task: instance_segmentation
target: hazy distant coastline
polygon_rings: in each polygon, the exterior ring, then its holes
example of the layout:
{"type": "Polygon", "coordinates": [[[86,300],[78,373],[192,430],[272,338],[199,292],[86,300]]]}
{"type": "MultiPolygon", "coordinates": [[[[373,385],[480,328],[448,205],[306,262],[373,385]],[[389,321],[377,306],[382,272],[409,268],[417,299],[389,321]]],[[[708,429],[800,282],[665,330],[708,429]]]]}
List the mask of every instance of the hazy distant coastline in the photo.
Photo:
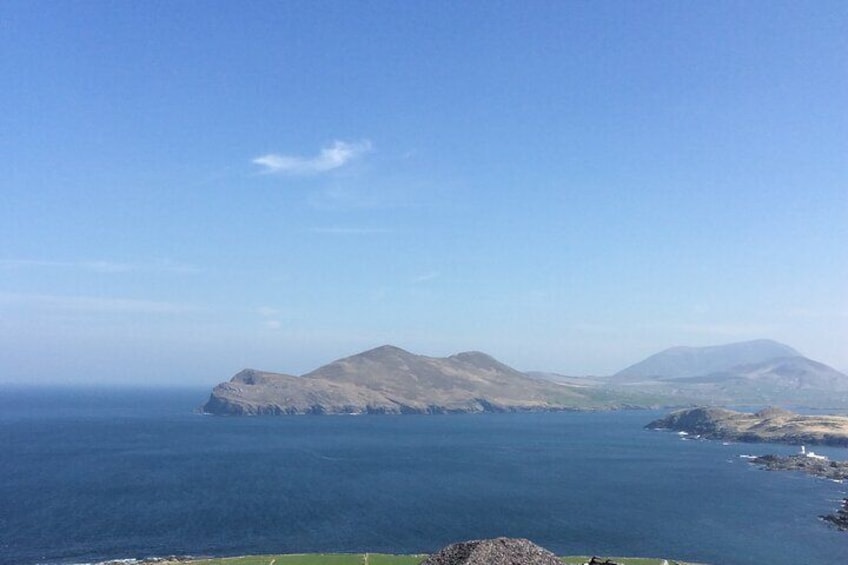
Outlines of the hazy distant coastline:
{"type": "Polygon", "coordinates": [[[230,381],[216,386],[203,409],[207,413],[225,415],[368,414],[430,414],[560,410],[621,407],[620,403],[605,398],[595,389],[584,389],[528,376],[481,352],[464,352],[445,358],[437,358],[418,355],[387,345],[335,361],[301,377],[246,369],[234,376],[230,381]]]}
{"type": "Polygon", "coordinates": [[[521,372],[482,352],[465,352],[442,358],[418,355],[389,344],[340,359],[300,376],[250,369],[237,373],[231,380],[215,386],[202,411],[210,414],[229,415],[424,414],[676,407],[700,404],[770,404],[833,408],[848,407],[848,376],[803,356],[790,347],[767,339],[706,347],[674,347],[658,353],[609,377],[569,377],[549,372],[521,372]]]}

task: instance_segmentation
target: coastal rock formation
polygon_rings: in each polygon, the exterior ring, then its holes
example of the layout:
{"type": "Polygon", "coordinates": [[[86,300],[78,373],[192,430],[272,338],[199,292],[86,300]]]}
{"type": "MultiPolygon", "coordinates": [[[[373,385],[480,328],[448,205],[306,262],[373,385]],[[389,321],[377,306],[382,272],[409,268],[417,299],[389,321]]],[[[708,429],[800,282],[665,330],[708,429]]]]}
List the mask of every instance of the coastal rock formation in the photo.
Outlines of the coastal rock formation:
{"type": "MultiPolygon", "coordinates": [[[[836,481],[845,481],[848,477],[848,461],[834,461],[806,450],[802,448],[802,452],[796,455],[786,456],[780,456],[772,454],[757,457],[750,459],[751,463],[771,471],[800,471],[811,475],[836,481]]],[[[848,499],[843,499],[841,508],[832,514],[818,516],[831,524],[841,531],[848,531],[848,499]]]]}
{"type": "Polygon", "coordinates": [[[805,444],[821,444],[837,446],[848,446],[848,417],[819,415],[815,416],[804,416],[778,408],[769,408],[753,414],[738,412],[720,408],[700,407],[676,411],[665,417],[649,423],[645,428],[652,429],[666,429],[684,432],[708,439],[717,439],[748,442],[776,442],[800,445],[805,444]]]}
{"type": "Polygon", "coordinates": [[[781,456],[769,454],[750,459],[751,463],[772,471],[797,471],[832,480],[842,481],[848,479],[848,461],[835,461],[824,458],[807,456],[803,454],[787,456],[781,456]]]}
{"type": "Polygon", "coordinates": [[[821,516],[822,519],[830,523],[841,531],[848,531],[848,498],[842,500],[842,507],[833,514],[821,516]]]}
{"type": "Polygon", "coordinates": [[[582,409],[619,407],[604,392],[533,378],[479,352],[460,353],[446,358],[437,358],[418,355],[387,345],[335,361],[302,376],[296,376],[245,369],[228,381],[217,385],[202,410],[207,413],[225,415],[361,414],[418,414],[582,409]]]}
{"type": "Polygon", "coordinates": [[[702,348],[679,347],[666,350],[611,377],[576,377],[547,372],[520,372],[481,352],[467,352],[441,358],[418,355],[387,345],[340,359],[300,376],[247,369],[215,387],[202,410],[208,414],[231,415],[350,414],[428,414],[501,411],[582,410],[676,406],[703,404],[789,404],[805,406],[848,408],[848,376],[822,364],[801,356],[793,349],[771,340],[756,341],[702,348]]]}
{"type": "Polygon", "coordinates": [[[552,553],[526,539],[501,537],[496,539],[474,540],[456,543],[448,546],[427,558],[421,565],[562,565],[559,559],[552,553]]]}
{"type": "Polygon", "coordinates": [[[132,558],[124,559],[110,560],[96,563],[95,565],[177,565],[195,563],[202,558],[190,556],[172,555],[163,557],[149,557],[141,559],[136,559],[132,558]]]}

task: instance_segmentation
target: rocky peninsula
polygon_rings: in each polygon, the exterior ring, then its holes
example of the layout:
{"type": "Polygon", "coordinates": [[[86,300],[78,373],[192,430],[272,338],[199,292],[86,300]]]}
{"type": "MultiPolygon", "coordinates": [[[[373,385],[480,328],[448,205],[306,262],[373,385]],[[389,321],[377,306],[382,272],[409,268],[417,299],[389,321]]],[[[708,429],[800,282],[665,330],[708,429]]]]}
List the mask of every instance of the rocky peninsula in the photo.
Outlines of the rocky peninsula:
{"type": "Polygon", "coordinates": [[[622,408],[628,406],[604,389],[560,383],[533,377],[512,368],[481,352],[463,352],[442,359],[414,354],[394,346],[387,345],[332,362],[304,375],[298,376],[247,369],[215,387],[203,409],[205,413],[220,415],[379,414],[425,414],[622,408]]]}
{"type": "Polygon", "coordinates": [[[771,454],[755,457],[749,462],[771,471],[798,471],[815,476],[832,480],[841,481],[848,479],[848,462],[830,460],[810,453],[786,456],[780,456],[771,454]]]}
{"type": "Polygon", "coordinates": [[[415,354],[389,344],[339,359],[304,374],[297,375],[246,368],[215,387],[202,409],[205,413],[222,415],[377,414],[433,414],[514,411],[583,410],[736,404],[764,405],[769,403],[814,406],[848,407],[848,376],[820,363],[804,357],[790,347],[770,340],[758,340],[706,347],[674,347],[658,353],[611,376],[571,376],[543,371],[521,372],[480,351],[470,351],[439,358],[415,354]]]}
{"type": "MultiPolygon", "coordinates": [[[[787,456],[781,456],[770,454],[749,459],[751,463],[770,471],[798,471],[830,480],[841,481],[848,479],[848,461],[834,461],[803,449],[801,454],[787,456]]],[[[820,516],[821,519],[831,524],[841,531],[848,531],[848,499],[843,499],[841,508],[834,513],[820,516]]]]}
{"type": "Polygon", "coordinates": [[[676,411],[663,418],[650,422],[645,428],[652,429],[666,429],[696,435],[703,438],[747,442],[773,442],[799,445],[813,444],[848,447],[848,417],[824,415],[801,415],[779,408],[768,408],[752,414],[711,407],[699,407],[676,411]]]}

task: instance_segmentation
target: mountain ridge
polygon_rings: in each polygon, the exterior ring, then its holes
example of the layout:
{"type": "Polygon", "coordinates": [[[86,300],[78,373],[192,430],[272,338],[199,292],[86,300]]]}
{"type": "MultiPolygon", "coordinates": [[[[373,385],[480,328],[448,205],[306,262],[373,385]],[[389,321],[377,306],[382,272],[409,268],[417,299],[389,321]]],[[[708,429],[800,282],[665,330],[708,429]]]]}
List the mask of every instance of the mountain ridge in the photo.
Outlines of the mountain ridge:
{"type": "Polygon", "coordinates": [[[705,347],[670,347],[608,377],[568,377],[554,373],[519,371],[480,351],[465,351],[445,357],[422,356],[393,345],[384,345],[332,361],[300,376],[246,368],[214,388],[202,410],[215,414],[251,415],[270,414],[423,414],[468,412],[676,407],[699,404],[722,405],[775,405],[826,408],[848,408],[848,376],[824,364],[804,357],[790,347],[768,339],[705,347]]]}
{"type": "Polygon", "coordinates": [[[621,407],[621,403],[598,391],[547,381],[529,376],[480,351],[468,351],[441,358],[414,354],[395,346],[385,345],[333,361],[300,376],[246,369],[214,388],[202,411],[213,414],[238,415],[334,414],[419,414],[481,412],[569,410],[621,407]]]}
{"type": "Polygon", "coordinates": [[[623,381],[649,377],[675,377],[679,378],[707,374],[740,365],[760,362],[779,357],[801,357],[800,353],[787,345],[768,339],[753,340],[726,344],[697,347],[689,346],[675,346],[659,352],[623,369],[612,376],[612,380],[623,381]]]}
{"type": "Polygon", "coordinates": [[[752,404],[772,404],[834,408],[848,407],[848,376],[825,364],[805,357],[793,348],[773,340],[761,339],[706,347],[673,347],[650,356],[614,374],[607,382],[612,387],[653,391],[657,394],[689,399],[694,404],[752,404]]]}

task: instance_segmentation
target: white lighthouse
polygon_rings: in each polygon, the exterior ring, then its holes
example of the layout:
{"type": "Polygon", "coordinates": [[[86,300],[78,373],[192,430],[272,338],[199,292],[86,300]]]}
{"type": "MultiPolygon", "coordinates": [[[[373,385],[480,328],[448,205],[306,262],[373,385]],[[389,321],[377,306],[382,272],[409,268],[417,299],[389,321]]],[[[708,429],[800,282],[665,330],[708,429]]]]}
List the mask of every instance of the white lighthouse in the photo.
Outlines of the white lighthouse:
{"type": "Polygon", "coordinates": [[[826,456],[819,455],[812,451],[807,451],[804,445],[802,445],[800,454],[808,458],[819,460],[827,460],[826,456]]]}

